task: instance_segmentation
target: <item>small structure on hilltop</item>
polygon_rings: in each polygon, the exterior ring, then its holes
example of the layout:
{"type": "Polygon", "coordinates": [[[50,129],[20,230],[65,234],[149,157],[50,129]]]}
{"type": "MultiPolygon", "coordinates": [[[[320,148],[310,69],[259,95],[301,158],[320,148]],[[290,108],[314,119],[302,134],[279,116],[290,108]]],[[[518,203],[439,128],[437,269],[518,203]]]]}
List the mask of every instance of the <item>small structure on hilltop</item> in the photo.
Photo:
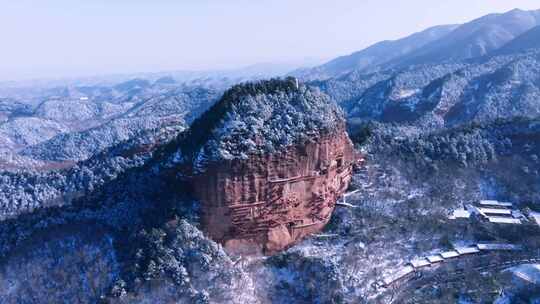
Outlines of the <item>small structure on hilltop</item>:
{"type": "Polygon", "coordinates": [[[295,88],[297,89],[301,88],[300,87],[298,78],[294,77],[293,80],[294,78],[295,88]]]}

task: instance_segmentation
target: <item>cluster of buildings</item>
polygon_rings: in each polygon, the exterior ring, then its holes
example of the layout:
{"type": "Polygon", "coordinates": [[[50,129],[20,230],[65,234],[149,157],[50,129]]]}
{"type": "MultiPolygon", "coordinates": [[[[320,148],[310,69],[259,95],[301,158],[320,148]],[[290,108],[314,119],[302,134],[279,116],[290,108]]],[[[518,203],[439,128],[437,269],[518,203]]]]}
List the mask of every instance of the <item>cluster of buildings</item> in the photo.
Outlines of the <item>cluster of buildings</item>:
{"type": "MultiPolygon", "coordinates": [[[[418,274],[423,270],[447,261],[458,259],[465,256],[474,255],[497,251],[516,251],[524,249],[521,245],[510,244],[506,243],[479,243],[474,245],[460,247],[456,246],[451,250],[413,259],[397,270],[382,277],[382,279],[375,283],[375,288],[388,288],[403,280],[408,280],[418,274]]],[[[524,224],[540,226],[540,212],[536,212],[528,210],[523,212],[511,203],[494,200],[480,200],[455,210],[449,215],[449,219],[456,220],[468,220],[475,219],[486,223],[516,225],[520,225],[524,224]]]]}
{"type": "MultiPolygon", "coordinates": [[[[518,225],[527,223],[530,224],[540,225],[540,213],[529,211],[525,214],[511,203],[494,200],[481,200],[466,205],[462,208],[454,210],[449,216],[449,219],[456,220],[463,219],[467,220],[475,218],[487,223],[518,225]]],[[[382,287],[386,288],[405,278],[409,277],[426,267],[434,266],[446,261],[462,257],[468,255],[479,254],[491,251],[513,251],[523,249],[520,245],[501,243],[480,243],[472,246],[456,247],[452,250],[414,259],[406,264],[397,271],[383,277],[382,280],[376,283],[376,287],[382,287]]]]}
{"type": "Polygon", "coordinates": [[[502,224],[514,224],[518,225],[530,221],[519,209],[515,208],[512,203],[493,200],[481,200],[473,204],[468,204],[462,209],[457,209],[448,217],[451,219],[468,219],[475,216],[484,220],[489,223],[502,224]]]}

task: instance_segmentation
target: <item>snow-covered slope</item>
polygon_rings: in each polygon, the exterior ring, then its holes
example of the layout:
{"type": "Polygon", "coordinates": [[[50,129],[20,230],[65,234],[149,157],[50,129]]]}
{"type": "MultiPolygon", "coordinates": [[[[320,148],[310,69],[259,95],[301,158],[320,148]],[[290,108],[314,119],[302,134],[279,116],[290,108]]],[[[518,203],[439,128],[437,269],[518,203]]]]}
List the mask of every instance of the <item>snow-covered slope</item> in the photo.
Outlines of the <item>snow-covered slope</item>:
{"type": "Polygon", "coordinates": [[[361,78],[342,77],[312,84],[318,86],[325,92],[339,100],[351,123],[373,120],[384,122],[420,125],[428,129],[452,126],[473,122],[484,122],[515,117],[526,117],[533,118],[540,115],[540,85],[538,81],[540,74],[540,49],[531,49],[527,52],[508,53],[503,55],[485,57],[474,61],[451,64],[416,65],[399,70],[388,70],[378,73],[365,75],[366,79],[373,79],[372,83],[354,81],[361,78]],[[360,90],[358,86],[363,83],[368,84],[360,90]]]}
{"type": "Polygon", "coordinates": [[[511,41],[498,50],[497,49],[496,54],[505,54],[521,52],[540,48],[540,26],[537,26],[511,41]]]}
{"type": "Polygon", "coordinates": [[[59,134],[70,130],[65,126],[58,122],[52,120],[44,119],[37,117],[20,117],[10,120],[0,125],[0,141],[2,141],[2,149],[18,149],[25,146],[34,145],[47,140],[59,134]]]}
{"type": "Polygon", "coordinates": [[[54,100],[46,100],[37,107],[34,113],[35,116],[72,125],[74,129],[80,128],[82,129],[87,128],[93,124],[101,122],[115,115],[118,115],[123,113],[130,109],[134,104],[130,102],[119,103],[103,102],[92,100],[81,100],[58,99],[54,100]]]}
{"type": "Polygon", "coordinates": [[[146,131],[172,126],[183,128],[215,102],[219,93],[217,90],[186,86],[172,81],[162,81],[152,84],[145,80],[135,79],[109,87],[100,86],[90,87],[70,87],[63,89],[55,89],[48,93],[40,92],[43,101],[35,104],[23,102],[13,98],[0,100],[0,163],[2,167],[34,166],[38,162],[73,162],[87,159],[103,150],[116,144],[130,139],[146,131]]]}

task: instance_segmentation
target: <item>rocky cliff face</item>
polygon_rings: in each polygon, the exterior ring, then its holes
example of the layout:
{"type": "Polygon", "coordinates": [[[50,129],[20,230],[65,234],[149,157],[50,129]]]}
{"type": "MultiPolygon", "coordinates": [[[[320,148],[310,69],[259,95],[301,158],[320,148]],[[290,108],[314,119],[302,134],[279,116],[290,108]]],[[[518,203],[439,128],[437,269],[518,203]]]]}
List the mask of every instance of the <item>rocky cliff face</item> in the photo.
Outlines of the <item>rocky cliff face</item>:
{"type": "Polygon", "coordinates": [[[329,134],[320,137],[304,145],[296,145],[277,153],[253,156],[246,160],[230,161],[214,167],[195,178],[193,185],[196,193],[203,203],[203,222],[209,235],[224,244],[227,250],[239,253],[265,252],[270,253],[283,249],[307,235],[321,230],[330,218],[336,202],[347,188],[352,174],[352,167],[355,159],[352,144],[342,127],[329,134]]]}
{"type": "Polygon", "coordinates": [[[221,108],[221,118],[210,110],[198,123],[207,126],[210,135],[187,136],[186,143],[201,142],[201,146],[190,156],[187,149],[177,154],[177,158],[189,159],[193,163],[194,173],[191,186],[202,204],[204,229],[214,239],[222,243],[228,251],[238,253],[272,253],[284,249],[307,235],[321,230],[330,218],[336,202],[348,187],[356,157],[352,144],[345,130],[345,124],[340,111],[326,95],[296,84],[294,79],[282,82],[276,81],[248,85],[244,87],[233,88],[216,107],[221,108]],[[213,123],[205,117],[212,118],[219,123],[213,123]],[[207,142],[202,142],[199,138],[205,138],[207,142]]]}

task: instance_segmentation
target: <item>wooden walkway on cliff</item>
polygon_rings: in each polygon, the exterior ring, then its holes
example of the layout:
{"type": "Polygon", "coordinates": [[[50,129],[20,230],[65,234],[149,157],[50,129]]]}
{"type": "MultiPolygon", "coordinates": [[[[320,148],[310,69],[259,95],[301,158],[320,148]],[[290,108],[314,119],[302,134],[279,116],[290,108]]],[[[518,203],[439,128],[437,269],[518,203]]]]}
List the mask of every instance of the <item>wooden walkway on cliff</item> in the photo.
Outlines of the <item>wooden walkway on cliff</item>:
{"type": "Polygon", "coordinates": [[[292,182],[303,181],[313,179],[317,177],[316,175],[311,175],[309,176],[299,176],[284,178],[272,180],[269,180],[269,183],[272,184],[280,184],[292,182]]]}

